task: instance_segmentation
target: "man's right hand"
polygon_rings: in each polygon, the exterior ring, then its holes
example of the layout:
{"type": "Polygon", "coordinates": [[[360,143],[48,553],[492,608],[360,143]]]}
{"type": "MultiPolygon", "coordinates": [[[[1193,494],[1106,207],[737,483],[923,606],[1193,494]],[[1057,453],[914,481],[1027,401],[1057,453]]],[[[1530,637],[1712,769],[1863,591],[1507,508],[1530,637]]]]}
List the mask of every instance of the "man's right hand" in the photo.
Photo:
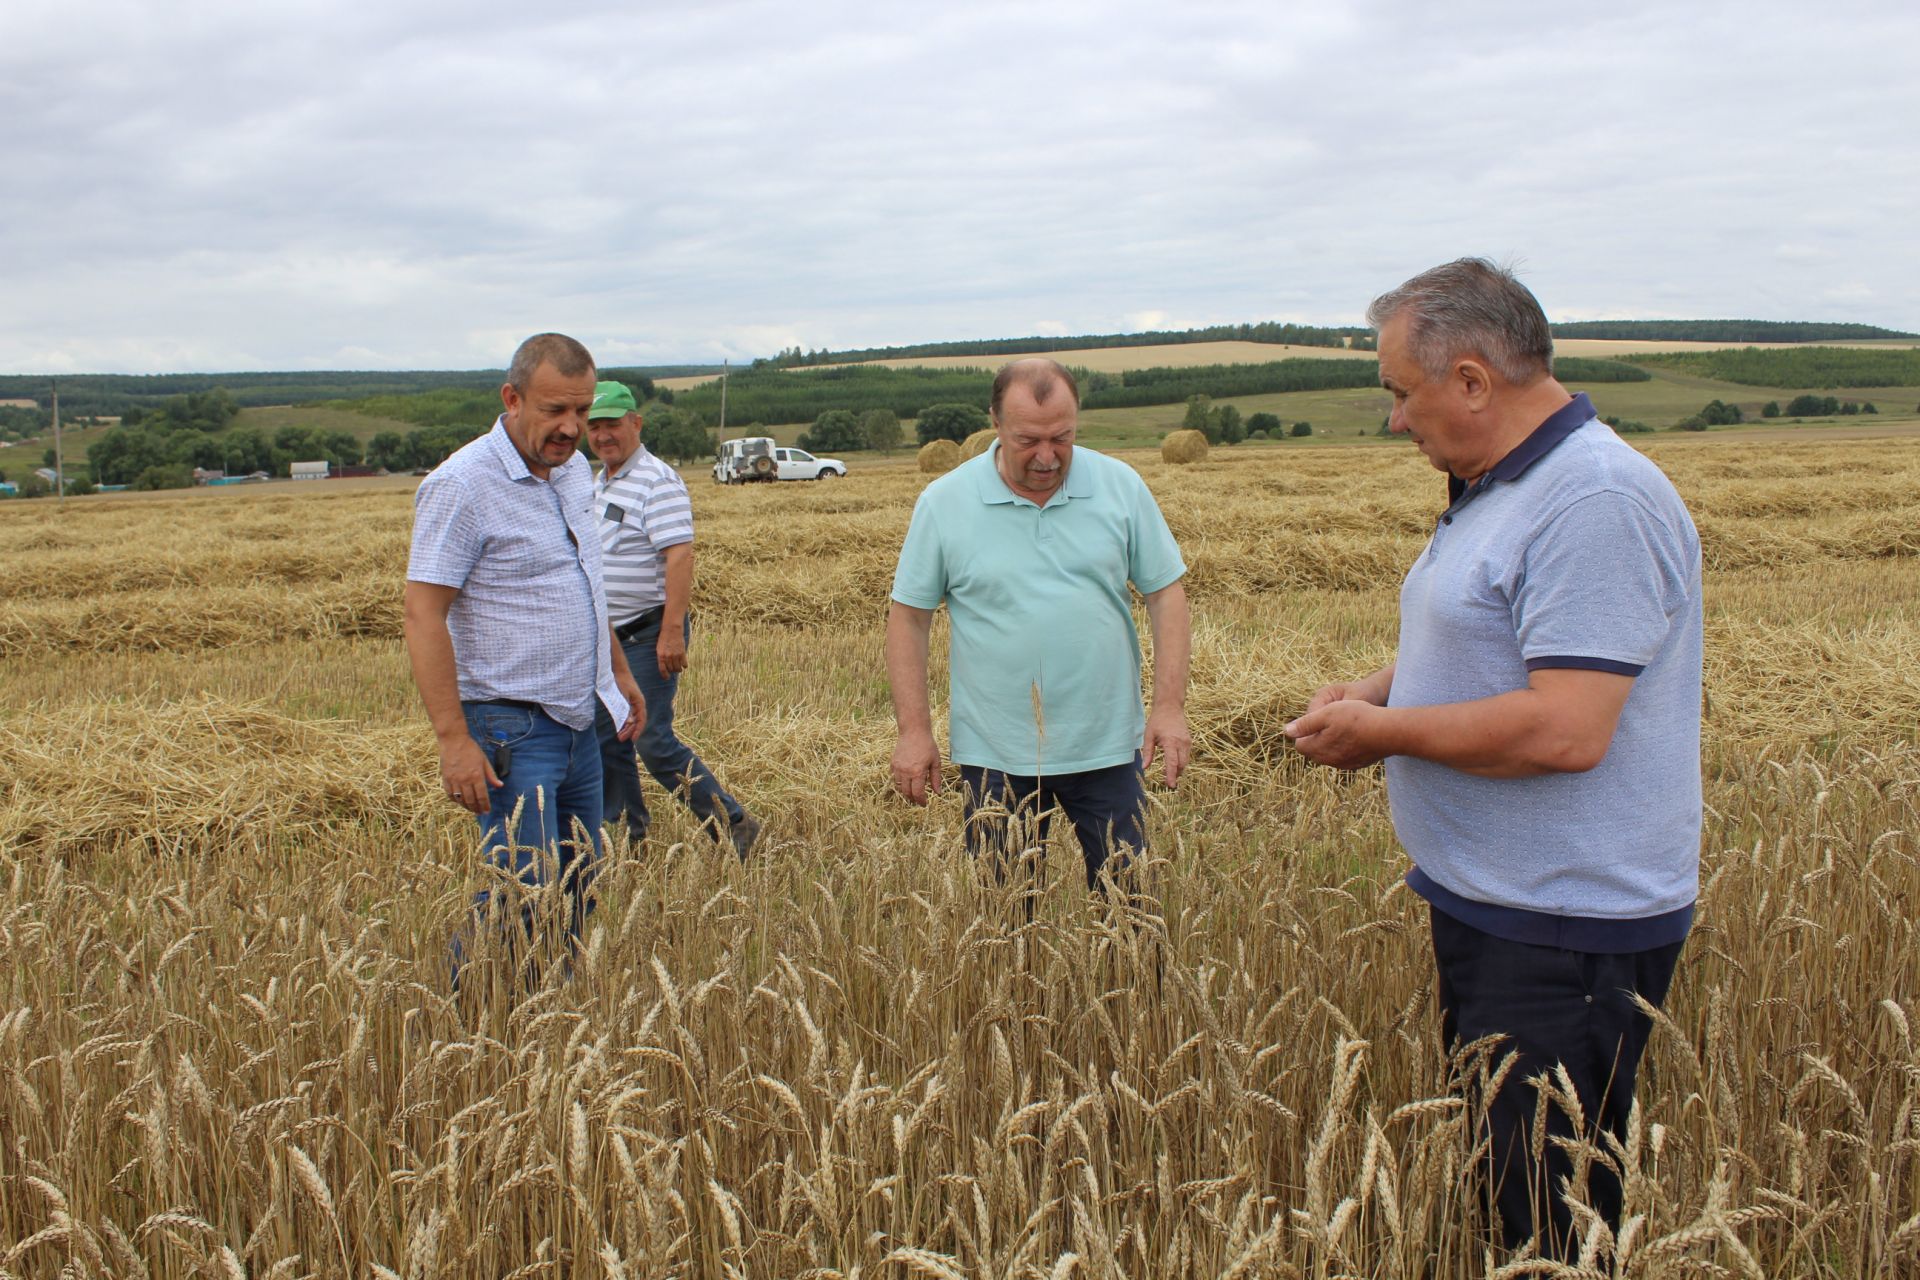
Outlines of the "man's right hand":
{"type": "Polygon", "coordinates": [[[477,816],[490,812],[489,789],[503,786],[478,743],[469,735],[463,734],[442,742],[440,751],[443,785],[448,797],[477,816]]]}
{"type": "Polygon", "coordinates": [[[1309,714],[1335,702],[1354,700],[1366,702],[1376,705],[1385,705],[1385,700],[1370,678],[1366,680],[1333,683],[1321,687],[1311,697],[1305,713],[1309,714]]]}
{"type": "Polygon", "coordinates": [[[941,759],[938,747],[930,731],[901,734],[892,758],[890,769],[892,783],[896,790],[912,803],[924,806],[939,789],[941,773],[941,759]]]}

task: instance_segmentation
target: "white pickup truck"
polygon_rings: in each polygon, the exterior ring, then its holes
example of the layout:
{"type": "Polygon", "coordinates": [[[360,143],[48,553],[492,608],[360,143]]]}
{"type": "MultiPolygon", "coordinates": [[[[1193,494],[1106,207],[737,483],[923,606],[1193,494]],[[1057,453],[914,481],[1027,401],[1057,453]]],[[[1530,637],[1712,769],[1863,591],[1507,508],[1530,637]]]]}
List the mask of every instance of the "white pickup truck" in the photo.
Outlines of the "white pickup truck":
{"type": "Polygon", "coordinates": [[[838,459],[817,457],[802,449],[790,447],[775,448],[774,454],[777,464],[778,480],[821,480],[846,476],[845,463],[838,459]]]}
{"type": "Polygon", "coordinates": [[[846,474],[846,465],[840,459],[818,458],[803,449],[777,446],[770,437],[747,437],[722,442],[712,470],[716,483],[728,484],[778,480],[814,480],[842,477],[846,474]]]}

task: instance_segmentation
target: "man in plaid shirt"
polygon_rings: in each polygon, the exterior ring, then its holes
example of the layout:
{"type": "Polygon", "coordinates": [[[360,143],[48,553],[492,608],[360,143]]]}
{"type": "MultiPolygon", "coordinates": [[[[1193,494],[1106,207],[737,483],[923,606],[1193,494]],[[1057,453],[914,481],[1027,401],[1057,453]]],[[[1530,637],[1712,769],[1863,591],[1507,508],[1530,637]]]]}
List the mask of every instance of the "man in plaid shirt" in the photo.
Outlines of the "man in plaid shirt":
{"type": "Polygon", "coordinates": [[[504,410],[491,430],[457,451],[421,482],[404,598],[404,625],[412,671],[437,736],[445,794],[478,817],[487,858],[529,886],[545,883],[548,864],[556,865],[570,907],[569,936],[577,941],[590,904],[589,885],[601,845],[602,777],[593,717],[600,706],[629,740],[645,717],[644,702],[608,622],[590,468],[578,450],[594,395],[595,365],[584,346],[562,334],[541,334],[520,345],[501,391],[504,410]]]}

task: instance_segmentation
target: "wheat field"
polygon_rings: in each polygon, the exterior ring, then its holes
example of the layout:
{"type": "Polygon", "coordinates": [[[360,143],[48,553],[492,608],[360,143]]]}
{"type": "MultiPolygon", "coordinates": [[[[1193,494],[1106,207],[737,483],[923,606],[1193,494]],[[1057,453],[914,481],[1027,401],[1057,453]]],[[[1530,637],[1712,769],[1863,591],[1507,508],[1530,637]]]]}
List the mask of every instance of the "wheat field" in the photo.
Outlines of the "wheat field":
{"type": "Polygon", "coordinates": [[[447,805],[397,632],[411,497],[396,485],[0,505],[0,1277],[1016,1277],[1915,1276],[1920,1259],[1920,442],[1659,440],[1647,446],[1695,510],[1708,561],[1707,823],[1699,920],[1648,1054],[1629,1143],[1583,1154],[1623,1169],[1628,1213],[1617,1237],[1590,1218],[1578,1267],[1489,1253],[1468,1179],[1475,1119],[1453,1094],[1438,1039],[1424,906],[1406,891],[1377,770],[1350,776],[1304,766],[1277,733],[1319,683],[1372,669],[1392,651],[1397,583],[1439,509],[1439,479],[1409,450],[1219,451],[1187,468],[1135,453],[1192,565],[1195,764],[1176,794],[1157,790],[1137,904],[1089,902],[1070,845],[1051,849],[1045,893],[1031,916],[966,859],[951,790],[923,812],[887,792],[892,727],[879,645],[886,589],[920,476],[908,465],[865,467],[837,484],[692,489],[699,528],[695,640],[678,710],[686,736],[768,827],[750,865],[716,855],[684,811],[662,800],[646,847],[614,839],[583,951],[524,990],[508,957],[483,950],[459,999],[447,992],[447,941],[484,878],[470,818],[447,805]]]}

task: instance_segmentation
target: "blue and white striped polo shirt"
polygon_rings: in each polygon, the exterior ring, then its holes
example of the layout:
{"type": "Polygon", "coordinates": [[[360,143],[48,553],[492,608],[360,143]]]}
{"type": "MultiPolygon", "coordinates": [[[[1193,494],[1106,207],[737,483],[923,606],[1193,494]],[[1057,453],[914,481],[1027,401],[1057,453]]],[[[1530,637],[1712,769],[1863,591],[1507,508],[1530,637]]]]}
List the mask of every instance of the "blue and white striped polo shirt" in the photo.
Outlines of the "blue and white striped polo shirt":
{"type": "Polygon", "coordinates": [[[629,705],[612,680],[609,630],[590,466],[578,453],[543,480],[533,475],[506,431],[502,417],[488,433],[463,446],[424,479],[417,491],[408,580],[458,589],[447,618],[462,701],[516,700],[537,703],[555,720],[577,730],[592,729],[596,694],[617,725],[626,722],[629,705]]]}
{"type": "Polygon", "coordinates": [[[1583,951],[1630,952],[1680,941],[1688,931],[1697,890],[1701,828],[1702,561],[1698,534],[1679,496],[1661,470],[1597,419],[1581,394],[1470,487],[1454,482],[1452,503],[1402,586],[1400,641],[1388,705],[1425,706],[1478,700],[1527,687],[1530,670],[1570,667],[1635,677],[1608,752],[1592,771],[1513,779],[1482,778],[1434,762],[1396,755],[1384,764],[1395,832],[1415,862],[1407,883],[1439,910],[1498,937],[1583,951]]]}
{"type": "Polygon", "coordinates": [[[599,516],[608,613],[617,627],[665,601],[665,579],[661,553],[670,547],[691,542],[694,535],[690,496],[679,472],[640,445],[615,475],[603,470],[594,491],[599,516]]]}

